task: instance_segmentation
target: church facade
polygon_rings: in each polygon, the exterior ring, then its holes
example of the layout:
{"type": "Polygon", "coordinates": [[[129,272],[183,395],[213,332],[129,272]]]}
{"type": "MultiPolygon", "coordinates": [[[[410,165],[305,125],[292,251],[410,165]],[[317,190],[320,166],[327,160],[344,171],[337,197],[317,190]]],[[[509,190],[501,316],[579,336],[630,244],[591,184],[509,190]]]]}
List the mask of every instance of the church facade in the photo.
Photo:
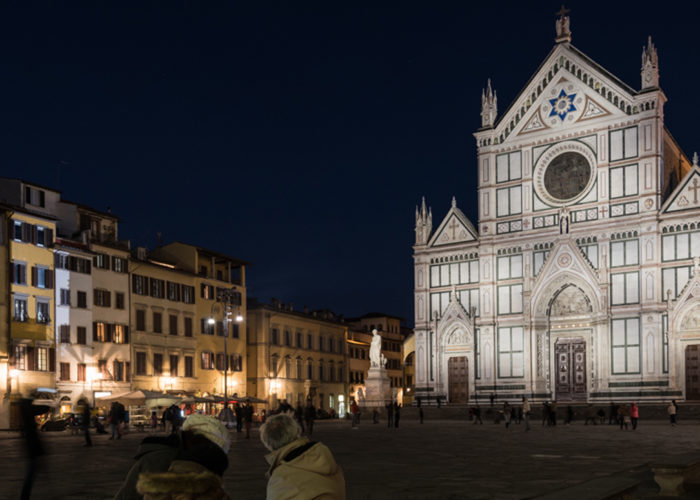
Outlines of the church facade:
{"type": "Polygon", "coordinates": [[[497,98],[489,83],[482,97],[482,127],[476,132],[478,171],[478,224],[472,224],[455,202],[435,229],[425,199],[416,210],[414,268],[416,397],[429,404],[440,402],[471,404],[491,398],[596,402],[700,399],[700,197],[700,172],[696,156],[691,163],[664,126],[665,95],[659,86],[658,55],[650,38],[642,53],[641,87],[638,91],[615,77],[572,45],[568,17],[563,13],[556,23],[556,45],[508,110],[498,117],[497,98]]]}

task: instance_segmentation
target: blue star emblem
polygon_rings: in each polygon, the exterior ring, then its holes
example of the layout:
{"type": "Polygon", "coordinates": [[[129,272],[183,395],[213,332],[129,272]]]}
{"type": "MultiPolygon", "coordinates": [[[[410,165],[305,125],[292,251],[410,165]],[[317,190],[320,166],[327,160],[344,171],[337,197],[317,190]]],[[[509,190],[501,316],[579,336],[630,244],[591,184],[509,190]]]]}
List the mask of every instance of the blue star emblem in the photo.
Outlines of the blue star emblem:
{"type": "Polygon", "coordinates": [[[567,114],[577,110],[573,102],[577,94],[571,94],[567,95],[566,92],[562,89],[558,97],[548,100],[552,106],[552,109],[549,116],[559,116],[562,121],[565,119],[567,114]]]}

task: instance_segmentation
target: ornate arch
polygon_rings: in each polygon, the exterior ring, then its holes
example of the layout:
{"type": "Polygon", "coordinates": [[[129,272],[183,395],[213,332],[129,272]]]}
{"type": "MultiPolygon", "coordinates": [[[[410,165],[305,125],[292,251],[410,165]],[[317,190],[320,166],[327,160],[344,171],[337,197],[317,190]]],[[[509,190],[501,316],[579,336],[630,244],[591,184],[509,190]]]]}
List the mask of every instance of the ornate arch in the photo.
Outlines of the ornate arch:
{"type": "Polygon", "coordinates": [[[563,271],[555,275],[542,286],[535,290],[532,296],[532,301],[533,307],[532,312],[533,316],[547,317],[552,310],[552,306],[556,304],[556,300],[567,289],[572,286],[580,292],[584,299],[587,309],[586,314],[596,312],[603,309],[599,301],[599,296],[590,284],[579,276],[570,272],[563,271]]]}

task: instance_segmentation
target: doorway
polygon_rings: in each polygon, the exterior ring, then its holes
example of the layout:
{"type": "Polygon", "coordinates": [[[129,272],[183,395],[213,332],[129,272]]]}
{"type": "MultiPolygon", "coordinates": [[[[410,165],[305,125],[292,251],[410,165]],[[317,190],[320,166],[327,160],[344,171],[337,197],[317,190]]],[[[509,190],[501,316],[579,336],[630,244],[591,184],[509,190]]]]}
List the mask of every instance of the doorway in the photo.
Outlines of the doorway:
{"type": "Polygon", "coordinates": [[[448,368],[449,402],[457,404],[468,404],[468,361],[466,356],[450,357],[448,361],[448,368]]]}
{"type": "Polygon", "coordinates": [[[586,342],[582,339],[559,339],[555,345],[556,373],[556,380],[555,389],[557,401],[585,401],[587,396],[586,391],[586,342]]]}
{"type": "Polygon", "coordinates": [[[695,344],[693,345],[687,345],[685,352],[685,367],[686,389],[686,400],[700,400],[700,344],[695,344]]]}

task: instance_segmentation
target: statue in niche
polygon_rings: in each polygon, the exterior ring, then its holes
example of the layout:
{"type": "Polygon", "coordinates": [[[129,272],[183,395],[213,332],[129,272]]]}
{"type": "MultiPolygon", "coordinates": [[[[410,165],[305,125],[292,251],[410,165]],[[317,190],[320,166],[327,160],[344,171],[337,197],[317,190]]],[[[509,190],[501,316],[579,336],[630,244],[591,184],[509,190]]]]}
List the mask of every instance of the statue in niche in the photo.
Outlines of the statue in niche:
{"type": "Polygon", "coordinates": [[[372,330],[373,337],[371,341],[370,348],[370,357],[371,367],[384,367],[387,361],[385,357],[381,352],[381,344],[382,338],[378,333],[376,329],[372,330]]]}

